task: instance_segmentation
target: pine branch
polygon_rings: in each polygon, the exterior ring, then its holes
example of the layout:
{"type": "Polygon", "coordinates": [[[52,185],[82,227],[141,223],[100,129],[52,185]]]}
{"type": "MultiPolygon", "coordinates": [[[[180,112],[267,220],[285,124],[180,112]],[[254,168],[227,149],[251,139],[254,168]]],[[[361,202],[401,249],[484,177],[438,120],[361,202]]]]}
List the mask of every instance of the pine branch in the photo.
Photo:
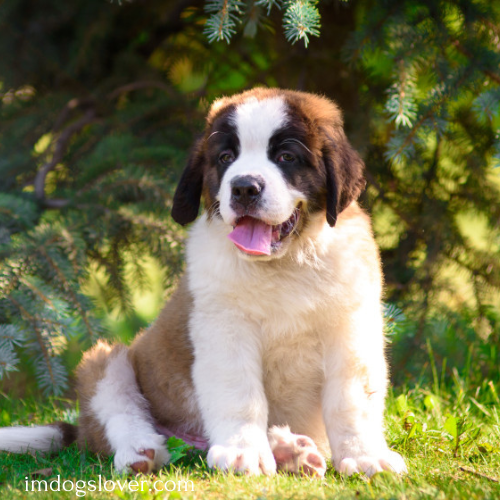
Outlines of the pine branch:
{"type": "Polygon", "coordinates": [[[468,72],[466,70],[455,83],[454,81],[452,85],[448,83],[446,87],[428,107],[426,111],[415,124],[403,140],[394,151],[387,151],[387,159],[396,161],[401,158],[406,148],[411,145],[414,138],[422,126],[426,124],[427,120],[431,119],[438,108],[450,98],[450,93],[461,87],[461,86],[468,76],[468,72]]]}
{"type": "Polygon", "coordinates": [[[240,21],[240,17],[243,11],[243,2],[240,0],[208,0],[205,6],[205,11],[212,14],[206,21],[204,32],[210,42],[224,40],[229,43],[230,39],[236,32],[236,26],[240,21]]]}
{"type": "Polygon", "coordinates": [[[395,122],[397,129],[401,126],[410,128],[417,115],[416,92],[416,84],[415,79],[411,69],[407,69],[403,61],[401,61],[398,81],[391,86],[387,91],[389,95],[386,105],[386,109],[390,115],[390,120],[395,122]]]}
{"type": "MultiPolygon", "coordinates": [[[[477,64],[476,62],[476,58],[459,40],[455,40],[451,43],[457,50],[468,58],[473,64],[477,64]]],[[[500,75],[497,74],[488,69],[478,66],[481,71],[490,78],[498,84],[500,84],[500,75]]]]}
{"type": "Polygon", "coordinates": [[[473,108],[479,118],[485,122],[492,122],[500,113],[500,88],[493,88],[495,89],[490,89],[482,93],[473,100],[473,108]]]}
{"type": "Polygon", "coordinates": [[[7,299],[13,304],[17,307],[21,314],[28,322],[31,326],[35,334],[37,341],[37,346],[40,348],[41,356],[45,362],[47,367],[51,383],[54,388],[57,386],[57,382],[52,370],[52,366],[50,362],[50,356],[41,331],[38,326],[38,322],[35,317],[30,314],[23,306],[21,303],[11,296],[8,296],[7,299]]]}
{"type": "Polygon", "coordinates": [[[85,325],[91,339],[94,341],[96,340],[96,335],[92,328],[86,312],[81,305],[73,290],[71,285],[66,278],[64,274],[47,252],[44,247],[40,247],[38,250],[46,260],[55,272],[63,288],[69,295],[71,301],[79,313],[85,325]]]}
{"type": "MultiPolygon", "coordinates": [[[[483,280],[494,288],[500,287],[500,274],[488,271],[489,267],[499,269],[498,262],[492,261],[490,265],[482,269],[471,263],[464,260],[463,256],[457,255],[452,251],[447,251],[445,254],[448,259],[464,269],[473,276],[480,276],[483,280]]],[[[469,245],[465,244],[466,251],[472,255],[471,261],[476,262],[480,256],[469,245]]]]}
{"type": "Polygon", "coordinates": [[[260,6],[266,8],[267,10],[267,15],[269,15],[273,7],[275,7],[280,10],[281,10],[283,4],[283,0],[257,0],[255,3],[256,6],[260,6]]]}
{"type": "Polygon", "coordinates": [[[62,208],[68,204],[70,200],[47,200],[45,196],[45,181],[48,173],[56,167],[62,160],[71,139],[74,135],[78,133],[87,125],[95,120],[96,114],[95,109],[88,109],[81,118],[64,129],[60,134],[55,144],[53,154],[51,160],[43,165],[37,174],[34,183],[35,195],[40,203],[49,208],[62,208]]]}
{"type": "Polygon", "coordinates": [[[43,356],[39,356],[35,361],[36,376],[40,387],[44,390],[45,395],[53,394],[57,396],[62,394],[67,387],[67,373],[59,358],[51,357],[47,358],[43,356]]]}
{"type": "Polygon", "coordinates": [[[53,303],[50,297],[41,290],[40,287],[36,287],[32,282],[24,277],[20,277],[20,282],[26,286],[28,288],[43,301],[52,308],[55,308],[53,303]]]}
{"type": "Polygon", "coordinates": [[[21,346],[25,341],[25,337],[23,333],[19,327],[12,325],[0,324],[0,344],[7,344],[12,347],[21,346]]]}
{"type": "Polygon", "coordinates": [[[316,6],[318,0],[292,0],[287,3],[286,10],[283,21],[285,36],[287,40],[293,44],[299,40],[303,40],[306,48],[308,46],[309,40],[309,36],[313,36],[318,37],[321,25],[319,12],[316,6]]]}
{"type": "Polygon", "coordinates": [[[10,345],[6,343],[2,343],[0,339],[0,380],[9,372],[18,371],[18,366],[19,361],[14,350],[10,345]]]}

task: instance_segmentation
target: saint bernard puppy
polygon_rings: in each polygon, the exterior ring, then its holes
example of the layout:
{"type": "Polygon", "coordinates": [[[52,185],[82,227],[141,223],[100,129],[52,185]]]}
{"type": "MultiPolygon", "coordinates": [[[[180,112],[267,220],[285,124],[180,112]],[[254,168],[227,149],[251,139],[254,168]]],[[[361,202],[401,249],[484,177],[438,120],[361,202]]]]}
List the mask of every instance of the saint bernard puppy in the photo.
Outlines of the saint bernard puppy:
{"type": "Polygon", "coordinates": [[[78,429],[63,423],[48,426],[0,429],[0,449],[16,452],[56,450],[75,439],[93,451],[114,455],[115,470],[146,473],[160,468],[170,460],[164,438],[173,434],[198,447],[208,449],[208,466],[250,474],[273,474],[278,470],[324,476],[326,455],[339,472],[372,474],[384,470],[406,473],[405,461],[385,443],[383,419],[387,380],[381,299],[382,287],[381,265],[368,216],[355,202],[365,185],[362,161],[344,136],[341,114],[336,105],[324,97],[300,92],[260,88],[214,102],[207,117],[205,132],[195,146],[174,196],[172,216],[181,225],[193,222],[187,244],[187,272],[155,323],[136,338],[130,347],[100,342],[84,355],[76,374],[81,409],[78,429]],[[201,198],[206,209],[198,218],[201,198]]]}

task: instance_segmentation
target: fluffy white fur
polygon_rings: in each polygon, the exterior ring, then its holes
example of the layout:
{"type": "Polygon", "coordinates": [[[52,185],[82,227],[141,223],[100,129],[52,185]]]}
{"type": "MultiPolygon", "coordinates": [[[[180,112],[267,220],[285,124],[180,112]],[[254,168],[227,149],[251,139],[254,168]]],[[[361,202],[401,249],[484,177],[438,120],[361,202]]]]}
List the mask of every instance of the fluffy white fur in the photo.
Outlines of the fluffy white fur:
{"type": "Polygon", "coordinates": [[[36,426],[32,427],[22,427],[0,428],[0,450],[16,453],[25,453],[31,451],[51,452],[59,450],[62,445],[62,432],[55,426],[36,426]]]}
{"type": "Polygon", "coordinates": [[[91,407],[99,423],[104,427],[106,437],[115,453],[114,464],[116,469],[121,472],[127,470],[131,464],[147,461],[149,470],[158,469],[168,462],[170,457],[165,447],[165,438],[157,433],[153,426],[147,403],[139,390],[133,369],[127,357],[127,350],[123,349],[115,356],[110,358],[105,375],[98,383],[95,394],[91,401],[91,407]],[[154,455],[152,459],[144,454],[144,450],[154,450],[154,455]]]}
{"type": "Polygon", "coordinates": [[[270,225],[277,225],[287,220],[300,201],[305,201],[305,196],[298,191],[290,188],[285,181],[278,167],[267,157],[267,151],[269,140],[274,132],[285,125],[286,119],[285,105],[282,98],[275,98],[264,101],[249,100],[237,108],[234,119],[240,143],[240,153],[238,157],[224,174],[218,197],[220,204],[220,213],[230,229],[237,217],[230,205],[231,197],[231,182],[235,177],[245,175],[256,175],[262,177],[265,181],[266,185],[263,191],[260,209],[255,215],[270,225]]]}
{"type": "MultiPolygon", "coordinates": [[[[234,466],[235,446],[245,456],[235,469],[256,472],[259,468],[266,473],[274,471],[274,461],[266,435],[269,418],[268,401],[280,410],[279,421],[302,421],[303,433],[321,442],[322,419],[326,428],[334,463],[339,470],[346,473],[363,472],[371,474],[384,468],[404,472],[406,468],[400,456],[388,449],[383,434],[383,415],[386,380],[380,299],[380,285],[366,280],[370,273],[359,260],[354,261],[347,256],[354,251],[348,233],[357,229],[348,225],[341,231],[333,231],[325,223],[312,241],[318,241],[315,265],[300,265],[300,258],[288,261],[249,262],[240,258],[224,235],[227,230],[221,221],[208,222],[204,216],[193,225],[187,249],[188,277],[196,306],[191,319],[190,330],[195,352],[193,378],[206,430],[214,447],[209,454],[209,464],[225,469],[234,466]],[[290,386],[293,395],[276,392],[272,388],[290,386]],[[365,388],[361,382],[368,371],[371,387],[365,388]],[[359,268],[353,274],[348,263],[359,268]],[[267,392],[264,387],[263,372],[266,376],[267,392]],[[271,369],[276,364],[282,365],[280,370],[271,369]],[[286,364],[293,368],[287,372],[286,364]],[[283,379],[274,381],[273,376],[283,379]]],[[[352,225],[359,225],[361,221],[354,219],[352,225]]]]}
{"type": "Polygon", "coordinates": [[[219,196],[222,218],[209,221],[204,215],[193,225],[187,247],[187,274],[195,305],[190,322],[190,333],[195,352],[193,379],[204,424],[212,446],[208,454],[209,465],[251,472],[274,473],[275,463],[266,433],[273,420],[301,422],[303,434],[311,436],[321,445],[326,433],[335,466],[345,473],[364,472],[370,475],[384,468],[403,473],[407,469],[400,456],[388,449],[383,433],[383,415],[387,378],[384,350],[380,276],[362,258],[367,239],[372,238],[369,223],[363,216],[354,217],[331,229],[322,216],[315,219],[301,237],[303,244],[289,249],[287,258],[262,262],[247,256],[243,260],[226,236],[234,220],[230,207],[229,180],[236,174],[259,173],[266,180],[266,214],[261,214],[262,220],[285,220],[294,208],[298,196],[287,185],[280,172],[267,158],[267,146],[272,133],[283,121],[280,99],[244,103],[235,113],[242,153],[224,176],[219,196]]]}

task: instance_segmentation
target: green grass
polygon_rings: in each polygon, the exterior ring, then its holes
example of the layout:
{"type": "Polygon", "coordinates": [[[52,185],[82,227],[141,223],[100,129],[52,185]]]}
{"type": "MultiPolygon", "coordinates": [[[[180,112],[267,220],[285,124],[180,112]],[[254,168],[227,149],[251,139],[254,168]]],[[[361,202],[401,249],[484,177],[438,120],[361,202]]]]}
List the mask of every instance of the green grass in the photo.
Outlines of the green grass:
{"type": "MultiPolygon", "coordinates": [[[[464,381],[457,377],[447,386],[434,384],[430,387],[417,387],[410,390],[400,388],[397,393],[389,395],[386,423],[388,440],[393,447],[404,455],[408,464],[409,474],[403,478],[387,473],[378,474],[369,480],[365,476],[343,477],[330,467],[324,480],[296,477],[280,474],[274,477],[259,477],[255,478],[209,471],[203,456],[191,453],[180,458],[156,475],[137,478],[142,484],[143,491],[131,491],[126,485],[122,493],[117,482],[132,481],[136,478],[114,474],[111,459],[80,451],[74,445],[53,456],[0,454],[0,499],[5,500],[24,498],[42,499],[55,498],[77,498],[75,491],[52,493],[26,491],[26,476],[31,487],[31,480],[46,480],[49,484],[60,476],[61,484],[65,481],[86,481],[86,488],[79,482],[80,498],[161,499],[165,498],[206,499],[276,499],[280,498],[391,499],[500,499],[500,478],[500,404],[495,386],[487,381],[479,388],[467,388],[464,381]],[[98,489],[100,475],[102,481],[115,481],[114,492],[92,492],[88,482],[94,480],[98,489]],[[154,492],[154,483],[159,480],[158,487],[166,483],[171,492],[154,492]],[[193,481],[180,484],[182,492],[178,490],[179,481],[193,481]],[[187,484],[189,491],[184,491],[187,484]]],[[[56,420],[73,421],[76,417],[77,409],[71,400],[53,399],[41,403],[34,400],[18,401],[1,395],[0,425],[47,423],[56,420]]],[[[131,487],[140,489],[141,484],[130,483],[131,487]]]]}

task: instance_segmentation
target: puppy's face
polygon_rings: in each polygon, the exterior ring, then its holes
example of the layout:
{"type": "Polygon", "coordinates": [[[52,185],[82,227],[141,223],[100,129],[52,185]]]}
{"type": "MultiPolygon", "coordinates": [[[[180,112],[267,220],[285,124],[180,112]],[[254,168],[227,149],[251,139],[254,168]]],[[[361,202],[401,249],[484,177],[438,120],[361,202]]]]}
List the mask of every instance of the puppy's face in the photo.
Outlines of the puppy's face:
{"type": "Polygon", "coordinates": [[[216,102],[209,113],[205,133],[197,145],[184,172],[175,195],[172,215],[177,222],[185,224],[197,217],[201,194],[210,217],[220,217],[231,230],[229,237],[240,254],[251,259],[266,259],[281,257],[307,224],[313,214],[321,213],[333,227],[339,212],[358,196],[364,184],[362,173],[363,164],[348,143],[343,133],[340,114],[336,106],[326,99],[310,94],[270,89],[255,90],[216,102]]]}

